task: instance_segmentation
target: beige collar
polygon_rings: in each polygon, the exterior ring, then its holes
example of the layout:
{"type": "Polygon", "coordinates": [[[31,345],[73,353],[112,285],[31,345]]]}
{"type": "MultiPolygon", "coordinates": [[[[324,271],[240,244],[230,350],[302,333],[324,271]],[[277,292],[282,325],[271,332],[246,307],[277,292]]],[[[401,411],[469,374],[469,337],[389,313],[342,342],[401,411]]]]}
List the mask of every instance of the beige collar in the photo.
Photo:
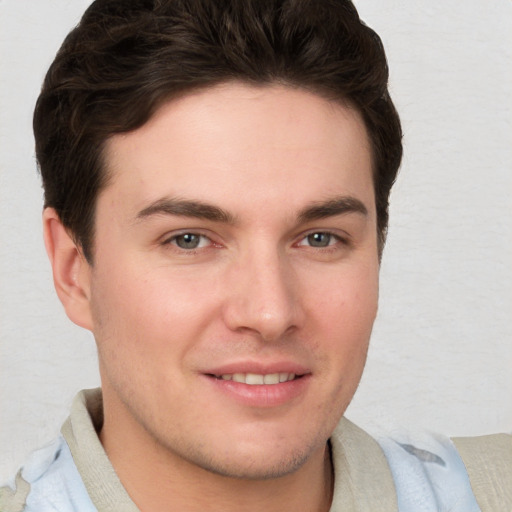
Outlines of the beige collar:
{"type": "MultiPolygon", "coordinates": [[[[395,490],[391,474],[384,455],[376,441],[363,431],[343,417],[331,439],[335,479],[333,501],[330,512],[395,512],[398,510],[395,490]]],[[[69,447],[76,465],[91,499],[96,508],[102,512],[139,512],[117,476],[99,440],[97,433],[101,427],[103,420],[101,389],[80,391],[73,403],[70,416],[63,425],[61,431],[69,447]]]]}

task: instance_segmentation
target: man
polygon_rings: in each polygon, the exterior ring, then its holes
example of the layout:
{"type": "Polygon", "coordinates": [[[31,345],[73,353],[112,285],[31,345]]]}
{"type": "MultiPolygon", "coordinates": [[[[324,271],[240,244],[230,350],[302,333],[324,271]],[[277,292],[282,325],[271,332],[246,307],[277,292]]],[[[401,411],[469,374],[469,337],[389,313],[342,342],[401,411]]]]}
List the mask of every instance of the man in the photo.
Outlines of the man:
{"type": "Polygon", "coordinates": [[[57,292],[71,321],[95,333],[103,390],[79,394],[59,441],[40,452],[17,475],[15,489],[2,489],[2,510],[359,510],[506,510],[510,505],[510,436],[495,436],[485,440],[421,439],[421,444],[372,438],[342,418],[360,380],[377,305],[379,261],[386,235],[388,196],[401,159],[401,126],[387,91],[387,65],[379,38],[361,23],[350,2],[260,1],[102,1],[95,2],[63,45],[46,78],[34,117],[37,152],[45,189],[44,231],[57,292]]]}

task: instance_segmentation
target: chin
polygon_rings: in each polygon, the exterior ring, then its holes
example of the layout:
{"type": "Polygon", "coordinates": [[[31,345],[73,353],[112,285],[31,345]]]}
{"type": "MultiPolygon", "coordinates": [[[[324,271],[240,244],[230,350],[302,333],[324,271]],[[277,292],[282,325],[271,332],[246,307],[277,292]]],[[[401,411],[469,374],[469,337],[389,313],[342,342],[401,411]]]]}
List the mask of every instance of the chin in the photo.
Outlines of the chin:
{"type": "Polygon", "coordinates": [[[246,480],[262,480],[277,479],[296,472],[306,463],[309,458],[309,454],[304,451],[299,451],[291,454],[281,454],[277,457],[273,456],[271,460],[261,453],[252,458],[243,455],[237,456],[233,454],[228,458],[220,460],[220,457],[214,457],[196,456],[194,463],[211,473],[228,478],[232,478],[246,480]]]}
{"type": "Polygon", "coordinates": [[[296,472],[312,459],[324,458],[327,441],[321,436],[306,441],[303,436],[290,434],[286,436],[277,436],[272,439],[259,437],[254,434],[251,439],[243,439],[234,435],[221,439],[210,439],[209,443],[185,444],[174,444],[174,447],[179,446],[179,456],[183,460],[210,473],[228,478],[232,478],[248,480],[264,480],[280,478],[296,472]],[[209,449],[215,447],[214,451],[209,449]]]}

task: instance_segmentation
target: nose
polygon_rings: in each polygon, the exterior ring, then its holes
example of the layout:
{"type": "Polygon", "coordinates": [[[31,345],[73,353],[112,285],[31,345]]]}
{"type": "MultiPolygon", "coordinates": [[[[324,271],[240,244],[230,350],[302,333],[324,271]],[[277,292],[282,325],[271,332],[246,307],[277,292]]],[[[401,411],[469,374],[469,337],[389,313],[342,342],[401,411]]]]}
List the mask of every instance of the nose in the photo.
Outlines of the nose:
{"type": "Polygon", "coordinates": [[[266,341],[277,341],[296,329],[301,325],[303,315],[298,295],[298,281],[293,269],[286,261],[286,257],[275,251],[255,252],[242,259],[230,269],[230,274],[227,285],[228,295],[224,309],[224,317],[226,325],[233,331],[248,333],[255,335],[266,341]]]}

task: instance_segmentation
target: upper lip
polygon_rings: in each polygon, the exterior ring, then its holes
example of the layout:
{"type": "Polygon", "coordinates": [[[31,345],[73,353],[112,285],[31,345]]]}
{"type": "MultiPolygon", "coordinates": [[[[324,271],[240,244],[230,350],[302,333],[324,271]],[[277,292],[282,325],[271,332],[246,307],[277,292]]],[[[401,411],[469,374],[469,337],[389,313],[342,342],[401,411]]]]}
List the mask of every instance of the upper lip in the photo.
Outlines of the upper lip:
{"type": "Polygon", "coordinates": [[[312,372],[308,368],[295,362],[287,361],[278,361],[270,363],[267,363],[255,361],[239,361],[237,362],[232,362],[209,368],[202,373],[209,375],[221,376],[222,375],[231,375],[236,373],[240,373],[244,374],[248,373],[265,375],[279,373],[293,373],[298,376],[307,374],[312,372]]]}

